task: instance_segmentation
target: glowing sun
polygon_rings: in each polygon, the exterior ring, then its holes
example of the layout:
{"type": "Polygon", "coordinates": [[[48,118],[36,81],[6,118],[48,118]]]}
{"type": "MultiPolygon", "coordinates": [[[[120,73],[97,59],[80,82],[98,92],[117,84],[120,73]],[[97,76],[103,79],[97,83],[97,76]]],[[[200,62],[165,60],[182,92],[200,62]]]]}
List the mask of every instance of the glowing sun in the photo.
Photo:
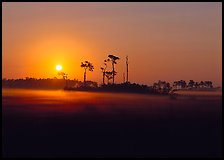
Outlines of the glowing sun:
{"type": "Polygon", "coordinates": [[[62,66],[61,65],[57,65],[56,68],[57,72],[58,71],[62,70],[62,66]]]}

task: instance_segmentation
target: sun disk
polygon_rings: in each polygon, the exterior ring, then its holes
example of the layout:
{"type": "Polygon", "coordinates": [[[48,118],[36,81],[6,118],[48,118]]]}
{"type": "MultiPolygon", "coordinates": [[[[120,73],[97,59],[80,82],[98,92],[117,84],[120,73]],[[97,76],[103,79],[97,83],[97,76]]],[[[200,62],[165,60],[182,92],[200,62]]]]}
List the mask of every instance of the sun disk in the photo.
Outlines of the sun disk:
{"type": "Polygon", "coordinates": [[[60,71],[61,69],[62,71],[62,66],[61,65],[57,65],[56,68],[56,70],[60,71]]]}

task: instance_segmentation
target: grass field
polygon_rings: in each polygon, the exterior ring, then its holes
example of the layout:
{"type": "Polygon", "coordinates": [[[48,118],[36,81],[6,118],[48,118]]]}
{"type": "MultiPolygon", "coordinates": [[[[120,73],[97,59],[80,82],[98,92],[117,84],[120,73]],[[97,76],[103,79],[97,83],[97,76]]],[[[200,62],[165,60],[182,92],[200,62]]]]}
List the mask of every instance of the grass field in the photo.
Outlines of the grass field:
{"type": "Polygon", "coordinates": [[[206,96],[202,97],[193,99],[191,98],[173,99],[168,96],[161,96],[137,94],[108,93],[86,92],[68,92],[60,90],[55,91],[2,89],[2,125],[3,157],[221,157],[222,125],[222,102],[221,95],[206,96]]]}

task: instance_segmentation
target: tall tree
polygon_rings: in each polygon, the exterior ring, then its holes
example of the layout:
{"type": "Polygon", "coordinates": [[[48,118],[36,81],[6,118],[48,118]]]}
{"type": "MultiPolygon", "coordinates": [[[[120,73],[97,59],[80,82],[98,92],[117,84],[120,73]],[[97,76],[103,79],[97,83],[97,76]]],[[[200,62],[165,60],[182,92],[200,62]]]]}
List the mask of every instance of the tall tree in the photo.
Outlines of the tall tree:
{"type": "Polygon", "coordinates": [[[128,56],[126,56],[126,83],[128,83],[128,63],[129,65],[128,60],[128,56]]]}
{"type": "Polygon", "coordinates": [[[114,65],[118,63],[115,61],[120,59],[120,58],[116,56],[112,55],[108,55],[109,59],[110,62],[111,60],[112,64],[112,74],[113,78],[112,76],[113,80],[113,85],[114,83],[114,78],[115,74],[114,65]]]}
{"type": "Polygon", "coordinates": [[[106,70],[105,75],[107,79],[107,84],[109,84],[110,79],[114,78],[113,77],[113,73],[109,71],[107,71],[106,70]]]}
{"type": "Polygon", "coordinates": [[[109,60],[109,59],[105,60],[104,61],[104,67],[102,67],[100,68],[103,74],[103,86],[105,83],[105,78],[107,65],[106,62],[110,61],[109,60]]]}
{"type": "Polygon", "coordinates": [[[94,66],[92,65],[93,64],[87,61],[83,62],[85,63],[81,62],[81,67],[84,68],[84,83],[86,83],[86,71],[88,68],[89,71],[93,71],[94,70],[94,66]]]}

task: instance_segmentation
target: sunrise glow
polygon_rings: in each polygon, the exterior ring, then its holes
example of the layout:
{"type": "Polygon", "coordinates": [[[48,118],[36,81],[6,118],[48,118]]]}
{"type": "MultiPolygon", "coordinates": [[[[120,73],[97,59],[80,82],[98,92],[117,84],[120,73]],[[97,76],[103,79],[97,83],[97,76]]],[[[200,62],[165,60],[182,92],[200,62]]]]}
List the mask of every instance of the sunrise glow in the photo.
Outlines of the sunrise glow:
{"type": "MultiPolygon", "coordinates": [[[[127,3],[28,3],[3,3],[2,38],[3,44],[2,63],[2,78],[21,78],[27,76],[37,78],[53,78],[58,74],[54,71],[59,71],[61,67],[55,70],[54,67],[60,63],[66,64],[66,71],[69,79],[74,79],[83,80],[83,68],[80,67],[80,63],[86,60],[90,61],[95,67],[94,72],[88,74],[88,79],[101,84],[102,81],[100,68],[109,54],[113,54],[121,58],[116,65],[116,70],[118,73],[116,77],[116,83],[122,83],[125,70],[125,58],[128,54],[129,60],[129,80],[133,82],[151,85],[156,81],[161,80],[172,82],[179,79],[189,80],[194,79],[195,81],[210,80],[216,85],[220,86],[222,81],[222,36],[221,38],[222,28],[221,22],[222,14],[222,7],[221,3],[127,3]],[[17,58],[16,62],[14,59],[15,55],[17,58]]],[[[111,70],[113,66],[108,64],[107,70],[111,70]]]]}
{"type": "Polygon", "coordinates": [[[222,2],[110,2],[2,2],[2,114],[2,157],[58,157],[62,158],[121,157],[145,158],[206,157],[222,157],[222,81],[222,2]]]}
{"type": "Polygon", "coordinates": [[[62,66],[61,65],[57,65],[56,68],[57,71],[61,71],[62,70],[62,66]]]}

